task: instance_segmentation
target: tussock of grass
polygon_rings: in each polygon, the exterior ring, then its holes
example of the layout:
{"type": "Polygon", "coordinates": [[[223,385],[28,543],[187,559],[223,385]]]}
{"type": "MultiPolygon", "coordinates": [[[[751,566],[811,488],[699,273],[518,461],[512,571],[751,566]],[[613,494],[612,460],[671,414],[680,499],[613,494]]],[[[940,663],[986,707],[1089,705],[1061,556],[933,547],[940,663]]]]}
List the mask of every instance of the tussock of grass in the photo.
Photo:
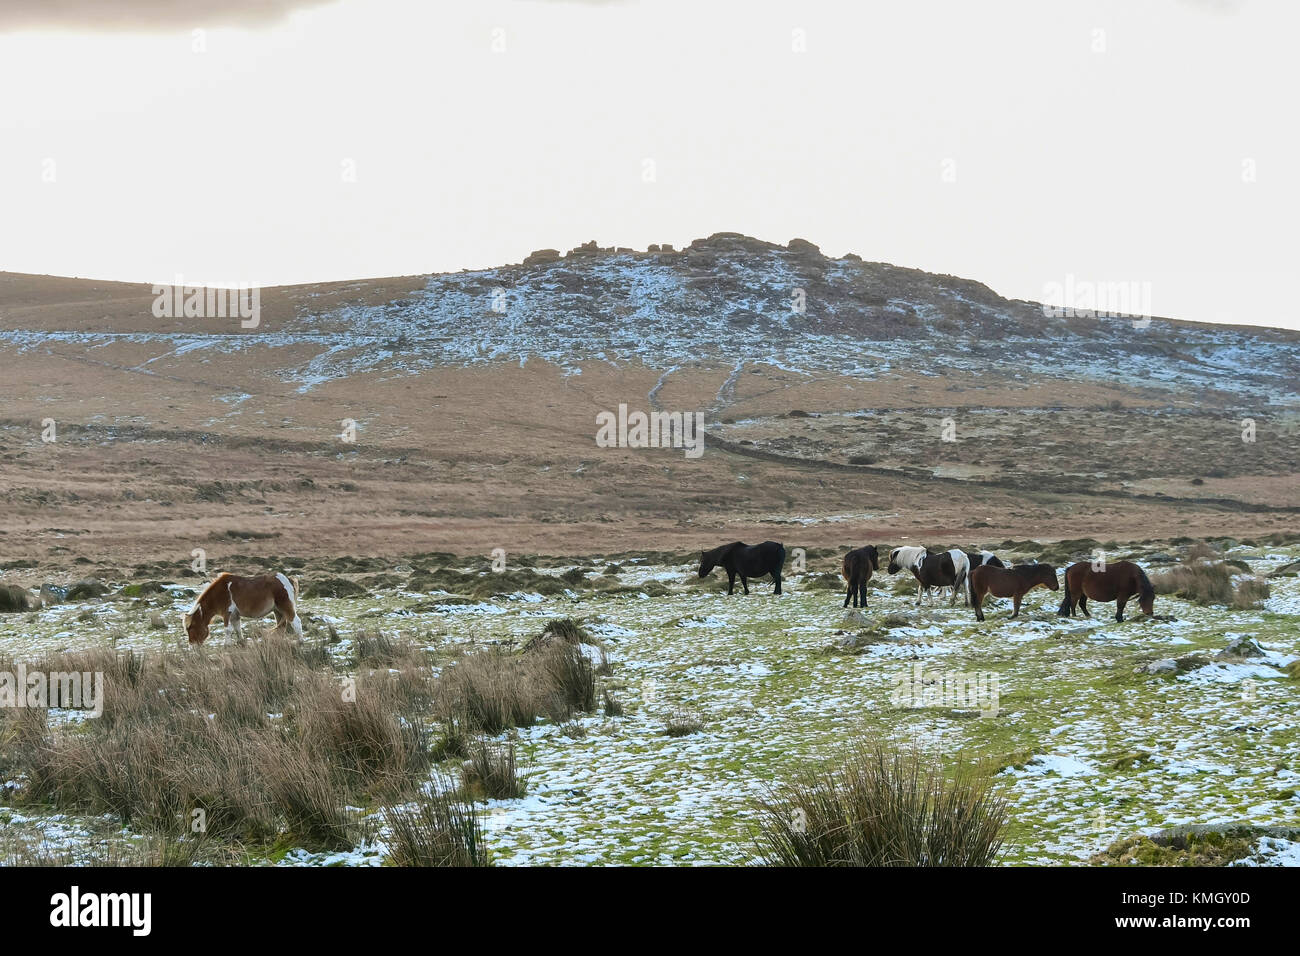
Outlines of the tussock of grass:
{"type": "Polygon", "coordinates": [[[515,799],[523,796],[527,788],[526,780],[519,776],[517,769],[515,746],[513,742],[497,745],[485,740],[480,740],[473,746],[469,758],[462,768],[462,777],[465,789],[470,793],[492,799],[515,799]]]}
{"type": "Polygon", "coordinates": [[[394,865],[409,867],[462,867],[490,865],[490,857],[484,841],[481,825],[476,809],[468,798],[452,790],[445,789],[432,793],[422,794],[414,803],[400,806],[390,805],[385,808],[385,816],[390,832],[387,839],[390,860],[394,865]]]}
{"type": "Polygon", "coordinates": [[[1257,577],[1250,577],[1239,582],[1233,597],[1233,607],[1239,610],[1244,610],[1256,608],[1271,596],[1270,584],[1265,580],[1257,577]]]}
{"type": "Polygon", "coordinates": [[[667,719],[665,726],[665,734],[671,737],[684,737],[700,732],[704,726],[704,722],[698,715],[685,711],[676,711],[667,719]]]}
{"type": "Polygon", "coordinates": [[[466,654],[444,670],[435,687],[435,711],[445,727],[458,727],[466,731],[493,736],[513,727],[529,727],[543,716],[557,723],[567,720],[577,712],[590,713],[596,709],[596,676],[592,665],[576,644],[555,643],[528,654],[513,654],[498,650],[466,654]]]}
{"type": "Polygon", "coordinates": [[[610,717],[620,717],[624,715],[624,707],[620,700],[609,690],[605,689],[603,692],[603,708],[605,716],[610,717]]]}
{"type": "Polygon", "coordinates": [[[538,637],[533,639],[525,646],[525,650],[551,643],[557,640],[573,644],[582,643],[594,643],[592,636],[578,621],[570,617],[549,620],[538,637]]]}
{"type": "Polygon", "coordinates": [[[877,742],[855,744],[838,770],[808,772],[770,791],[759,803],[760,822],[759,849],[761,858],[769,864],[792,866],[985,866],[991,864],[1000,850],[1008,809],[1004,798],[993,791],[988,778],[963,769],[952,780],[943,774],[936,758],[914,750],[892,751],[877,742]]]}
{"type": "Polygon", "coordinates": [[[1232,570],[1224,562],[1187,564],[1174,567],[1152,577],[1152,583],[1158,594],[1173,594],[1202,605],[1218,604],[1227,605],[1234,601],[1234,591],[1231,580],[1232,570]]]}

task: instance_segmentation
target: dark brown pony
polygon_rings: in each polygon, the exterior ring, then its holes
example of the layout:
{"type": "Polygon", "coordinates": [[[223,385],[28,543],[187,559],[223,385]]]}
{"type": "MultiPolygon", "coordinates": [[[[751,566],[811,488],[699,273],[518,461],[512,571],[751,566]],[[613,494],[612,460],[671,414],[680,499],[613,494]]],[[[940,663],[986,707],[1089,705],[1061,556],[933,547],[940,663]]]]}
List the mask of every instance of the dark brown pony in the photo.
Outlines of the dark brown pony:
{"type": "Polygon", "coordinates": [[[1027,564],[1004,569],[991,565],[982,565],[973,569],[970,575],[971,602],[978,620],[983,621],[982,601],[986,595],[1002,598],[1012,598],[1014,603],[1013,618],[1018,616],[1024,595],[1036,586],[1041,585],[1051,590],[1060,590],[1055,568],[1048,564],[1027,564]]]}
{"type": "Polygon", "coordinates": [[[707,577],[715,567],[720,566],[727,572],[729,583],[728,594],[733,594],[736,576],[740,576],[744,593],[749,594],[747,583],[749,578],[770,574],[775,584],[774,593],[779,596],[782,592],[782,569],[787,555],[782,543],[766,541],[758,545],[750,546],[740,542],[735,542],[701,553],[701,561],[698,573],[699,578],[707,577]]]}
{"type": "Polygon", "coordinates": [[[851,598],[854,607],[866,607],[866,584],[871,579],[873,572],[878,570],[879,562],[877,547],[868,545],[848,552],[843,559],[842,574],[848,585],[844,606],[848,608],[851,598]]]}
{"type": "Polygon", "coordinates": [[[1123,561],[1108,564],[1100,572],[1087,562],[1079,562],[1071,565],[1065,572],[1065,596],[1058,612],[1060,616],[1073,616],[1076,602],[1086,618],[1091,616],[1086,608],[1088,599],[1104,602],[1117,601],[1116,622],[1122,622],[1125,604],[1131,598],[1137,595],[1141,611],[1149,616],[1153,614],[1155,591],[1145,572],[1134,562],[1123,561]]]}

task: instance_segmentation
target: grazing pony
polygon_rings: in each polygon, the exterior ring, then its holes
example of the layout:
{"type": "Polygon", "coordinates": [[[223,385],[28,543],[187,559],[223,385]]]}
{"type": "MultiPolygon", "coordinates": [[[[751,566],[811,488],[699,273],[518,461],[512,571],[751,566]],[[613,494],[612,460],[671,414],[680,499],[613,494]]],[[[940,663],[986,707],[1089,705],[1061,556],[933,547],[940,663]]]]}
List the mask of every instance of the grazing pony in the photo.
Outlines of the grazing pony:
{"type": "Polygon", "coordinates": [[[1060,590],[1055,568],[1048,564],[1033,563],[1010,568],[998,567],[990,564],[977,567],[970,572],[970,596],[977,620],[984,621],[982,603],[986,595],[1004,598],[1011,597],[1014,603],[1013,618],[1018,616],[1024,595],[1034,587],[1041,585],[1051,590],[1060,590]]]}
{"type": "Polygon", "coordinates": [[[183,623],[191,644],[201,644],[208,638],[210,621],[219,615],[225,624],[227,636],[240,635],[240,617],[260,618],[274,611],[277,627],[302,638],[301,620],[296,611],[298,588],[296,579],[291,579],[280,573],[250,577],[245,577],[222,572],[210,582],[198,596],[189,612],[184,615],[183,623]]]}
{"type": "Polygon", "coordinates": [[[1060,616],[1073,616],[1075,602],[1086,617],[1090,617],[1087,607],[1088,598],[1103,602],[1117,601],[1116,622],[1122,622],[1125,604],[1132,596],[1137,596],[1141,612],[1152,616],[1155,594],[1154,588],[1143,570],[1133,562],[1122,561],[1108,564],[1102,571],[1095,570],[1089,562],[1079,562],[1071,565],[1065,572],[1065,596],[1058,612],[1060,616]]]}
{"type": "Polygon", "coordinates": [[[786,556],[784,545],[773,541],[766,541],[753,547],[737,541],[708,551],[701,552],[701,561],[698,574],[701,579],[708,576],[717,565],[726,569],[729,581],[728,594],[733,594],[736,575],[740,575],[743,591],[748,595],[747,578],[770,574],[775,584],[774,594],[782,594],[782,570],[786,556]]]}
{"type": "Polygon", "coordinates": [[[843,559],[842,574],[848,585],[844,606],[848,608],[851,598],[854,607],[862,606],[866,607],[866,585],[872,576],[873,572],[878,570],[878,552],[876,547],[870,545],[848,552],[843,559]]]}
{"type": "Polygon", "coordinates": [[[965,553],[958,548],[939,553],[931,553],[924,547],[902,547],[891,550],[888,570],[891,575],[903,569],[910,570],[918,582],[917,607],[921,604],[923,594],[933,587],[953,587],[950,605],[954,604],[958,589],[963,587],[969,573],[969,562],[965,553]]]}

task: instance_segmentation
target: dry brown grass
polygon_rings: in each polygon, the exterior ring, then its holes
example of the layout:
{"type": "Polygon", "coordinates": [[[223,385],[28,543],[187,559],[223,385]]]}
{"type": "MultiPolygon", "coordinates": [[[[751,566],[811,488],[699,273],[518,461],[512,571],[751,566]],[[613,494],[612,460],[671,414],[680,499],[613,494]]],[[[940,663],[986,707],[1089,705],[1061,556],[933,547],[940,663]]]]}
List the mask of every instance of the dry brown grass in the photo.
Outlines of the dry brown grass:
{"type": "Polygon", "coordinates": [[[1158,594],[1175,594],[1185,599],[1202,605],[1215,604],[1232,604],[1234,592],[1231,580],[1232,568],[1222,562],[1214,563],[1199,562],[1174,567],[1152,577],[1152,583],[1158,594]]]}
{"type": "Polygon", "coordinates": [[[493,650],[464,655],[443,671],[435,687],[436,711],[443,723],[493,736],[513,727],[528,727],[542,716],[558,723],[569,719],[576,712],[593,712],[596,706],[596,679],[591,664],[576,645],[557,643],[523,655],[493,650]]]}
{"type": "Polygon", "coordinates": [[[1254,609],[1271,596],[1271,589],[1268,581],[1259,577],[1250,577],[1239,582],[1233,597],[1233,607],[1240,610],[1254,609]]]}
{"type": "Polygon", "coordinates": [[[344,680],[325,666],[328,656],[293,642],[269,639],[214,651],[177,650],[146,654],[100,650],[50,656],[28,668],[101,672],[104,676],[103,717],[81,722],[75,730],[49,728],[44,711],[18,710],[0,717],[0,739],[10,767],[29,777],[21,799],[66,810],[113,813],[146,832],[177,838],[199,832],[210,839],[257,842],[290,837],[307,847],[338,848],[353,845],[360,826],[343,808],[368,796],[411,790],[431,763],[427,722],[418,705],[432,701],[430,670],[369,672],[344,680]]]}

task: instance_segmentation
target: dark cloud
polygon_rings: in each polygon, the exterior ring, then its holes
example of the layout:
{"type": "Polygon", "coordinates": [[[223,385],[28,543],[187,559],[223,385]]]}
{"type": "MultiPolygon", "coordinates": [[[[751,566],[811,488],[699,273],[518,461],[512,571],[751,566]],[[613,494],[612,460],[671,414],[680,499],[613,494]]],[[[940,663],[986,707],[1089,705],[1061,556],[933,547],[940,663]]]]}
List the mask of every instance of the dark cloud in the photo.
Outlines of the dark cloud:
{"type": "Polygon", "coordinates": [[[234,26],[261,26],[281,20],[292,10],[323,6],[336,0],[0,0],[0,32],[34,29],[48,30],[160,32],[234,26]]]}

